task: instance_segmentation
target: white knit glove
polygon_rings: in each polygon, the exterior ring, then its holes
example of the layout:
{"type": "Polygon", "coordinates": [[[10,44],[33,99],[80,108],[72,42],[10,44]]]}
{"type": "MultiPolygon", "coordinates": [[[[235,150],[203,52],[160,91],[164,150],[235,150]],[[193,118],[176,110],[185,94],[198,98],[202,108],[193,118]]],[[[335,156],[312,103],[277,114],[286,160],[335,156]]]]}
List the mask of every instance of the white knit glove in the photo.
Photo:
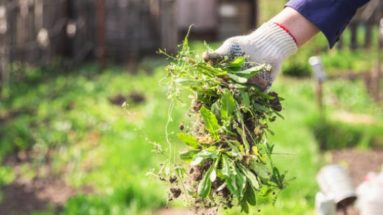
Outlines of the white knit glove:
{"type": "Polygon", "coordinates": [[[248,68],[257,64],[270,64],[272,67],[272,72],[265,72],[257,74],[257,75],[249,80],[249,82],[258,86],[262,90],[267,90],[271,85],[273,81],[280,69],[282,61],[289,56],[297,51],[297,46],[292,36],[283,28],[272,22],[267,22],[258,28],[257,30],[250,34],[245,36],[238,36],[227,39],[218,49],[213,52],[207,53],[205,55],[205,60],[210,61],[217,62],[217,60],[221,59],[225,56],[232,58],[240,56],[245,56],[248,68]]]}

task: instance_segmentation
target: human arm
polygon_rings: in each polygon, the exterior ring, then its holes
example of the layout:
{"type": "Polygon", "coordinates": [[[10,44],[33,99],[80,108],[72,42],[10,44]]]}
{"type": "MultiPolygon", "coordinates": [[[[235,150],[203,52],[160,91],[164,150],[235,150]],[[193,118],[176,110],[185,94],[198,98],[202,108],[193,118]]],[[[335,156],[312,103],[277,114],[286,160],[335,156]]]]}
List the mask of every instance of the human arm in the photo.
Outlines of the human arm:
{"type": "Polygon", "coordinates": [[[358,9],[368,2],[370,0],[290,0],[285,6],[288,8],[292,8],[304,17],[314,25],[325,35],[328,40],[330,47],[333,47],[335,43],[339,40],[341,34],[344,30],[358,9]]]}
{"type": "Polygon", "coordinates": [[[272,72],[268,73],[264,72],[251,79],[250,83],[254,84],[263,90],[268,89],[277,75],[283,60],[297,51],[297,49],[309,40],[321,30],[329,40],[330,47],[332,47],[339,37],[339,36],[358,8],[369,0],[290,0],[282,11],[255,31],[249,35],[233,37],[225,41],[221,47],[211,53],[207,53],[205,57],[206,60],[216,61],[224,56],[234,57],[239,56],[245,56],[247,61],[251,63],[263,63],[272,65],[272,72]]]}

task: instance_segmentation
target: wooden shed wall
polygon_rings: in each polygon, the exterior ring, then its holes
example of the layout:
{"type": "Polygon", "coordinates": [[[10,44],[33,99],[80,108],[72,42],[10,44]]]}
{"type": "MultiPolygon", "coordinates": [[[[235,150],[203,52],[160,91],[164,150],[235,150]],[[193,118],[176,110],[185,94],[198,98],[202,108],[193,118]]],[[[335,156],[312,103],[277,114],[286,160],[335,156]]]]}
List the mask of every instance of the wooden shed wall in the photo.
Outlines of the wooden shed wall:
{"type": "MultiPolygon", "coordinates": [[[[1,48],[1,55],[7,55],[9,62],[26,62],[38,65],[48,61],[54,57],[68,57],[78,62],[99,56],[99,42],[98,37],[100,29],[100,20],[98,16],[99,0],[0,0],[0,12],[5,10],[5,18],[0,18],[7,26],[6,32],[0,33],[1,48]],[[72,35],[68,35],[68,26],[71,27],[72,35]]],[[[161,33],[160,28],[161,22],[159,9],[160,5],[158,0],[104,0],[103,9],[105,13],[105,27],[104,31],[107,56],[111,60],[119,62],[126,62],[129,57],[137,58],[141,55],[152,53],[161,46],[161,33]]]]}
{"type": "Polygon", "coordinates": [[[158,13],[156,16],[151,7],[154,7],[152,2],[148,0],[108,0],[106,3],[106,40],[108,56],[118,61],[125,61],[129,58],[136,58],[143,54],[152,53],[159,47],[160,39],[158,13]]]}
{"type": "Polygon", "coordinates": [[[0,3],[0,7],[5,8],[6,14],[6,31],[0,35],[2,41],[5,41],[1,44],[7,51],[7,57],[9,61],[18,61],[32,63],[42,63],[50,60],[51,56],[63,52],[65,45],[66,9],[66,2],[62,0],[21,0],[17,1],[13,0],[2,0],[0,3]]]}

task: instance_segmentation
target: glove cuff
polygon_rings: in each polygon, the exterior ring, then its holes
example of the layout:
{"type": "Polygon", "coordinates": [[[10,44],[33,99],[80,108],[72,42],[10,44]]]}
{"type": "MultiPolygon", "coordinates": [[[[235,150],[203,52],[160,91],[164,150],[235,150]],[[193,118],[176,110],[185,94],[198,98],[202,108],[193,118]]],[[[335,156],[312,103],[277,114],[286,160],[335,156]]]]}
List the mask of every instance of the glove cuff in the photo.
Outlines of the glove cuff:
{"type": "Polygon", "coordinates": [[[281,25],[273,22],[266,22],[255,31],[249,35],[248,34],[249,39],[254,46],[249,46],[255,48],[255,50],[264,50],[267,52],[266,56],[272,56],[281,60],[286,58],[296,52],[298,48],[294,38],[288,30],[288,29],[281,25]]]}

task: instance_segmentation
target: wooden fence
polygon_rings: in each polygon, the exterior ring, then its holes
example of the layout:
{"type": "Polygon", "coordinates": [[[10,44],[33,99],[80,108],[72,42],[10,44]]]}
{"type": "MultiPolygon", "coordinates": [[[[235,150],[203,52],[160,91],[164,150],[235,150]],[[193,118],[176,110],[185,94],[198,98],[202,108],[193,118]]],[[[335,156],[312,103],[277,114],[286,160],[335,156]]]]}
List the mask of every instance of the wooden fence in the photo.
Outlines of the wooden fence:
{"type": "MultiPolygon", "coordinates": [[[[347,43],[349,47],[348,48],[352,50],[361,49],[368,49],[372,47],[374,37],[373,30],[379,28],[379,23],[381,18],[383,18],[383,0],[370,0],[370,2],[363,7],[357,13],[347,28],[350,32],[350,36],[349,41],[345,41],[344,35],[337,44],[337,48],[341,49],[345,48],[345,43],[347,43]],[[364,37],[363,42],[358,38],[364,37]]],[[[379,46],[381,48],[383,44],[377,38],[379,46]]]]}
{"type": "Polygon", "coordinates": [[[18,61],[27,62],[35,62],[39,63],[47,60],[54,53],[64,52],[66,44],[65,45],[64,33],[66,25],[66,17],[65,10],[61,9],[65,7],[65,2],[61,0],[36,0],[32,1],[22,0],[18,1],[0,0],[0,10],[2,11],[0,15],[3,28],[0,33],[2,54],[1,59],[10,62],[18,61]]]}
{"type": "Polygon", "coordinates": [[[8,66],[20,62],[24,64],[44,65],[59,57],[76,64],[86,60],[98,58],[101,64],[105,65],[106,59],[116,62],[126,63],[130,60],[134,61],[149,53],[153,54],[161,47],[174,52],[178,43],[177,32],[177,27],[175,23],[175,0],[0,0],[0,89],[9,78],[8,66]]]}

